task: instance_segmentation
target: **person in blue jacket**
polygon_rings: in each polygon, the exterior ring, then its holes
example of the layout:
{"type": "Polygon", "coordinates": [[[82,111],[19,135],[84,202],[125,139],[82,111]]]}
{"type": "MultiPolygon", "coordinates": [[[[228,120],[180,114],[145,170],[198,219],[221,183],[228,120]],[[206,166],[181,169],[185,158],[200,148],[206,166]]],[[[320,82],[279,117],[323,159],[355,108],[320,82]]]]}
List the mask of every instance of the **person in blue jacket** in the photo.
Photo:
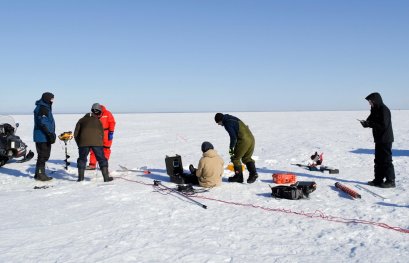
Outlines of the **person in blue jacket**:
{"type": "Polygon", "coordinates": [[[33,138],[36,145],[36,149],[38,157],[37,160],[34,179],[42,181],[47,181],[53,178],[46,175],[45,171],[45,164],[49,159],[51,151],[51,145],[55,143],[56,138],[55,129],[55,123],[54,118],[52,112],[52,106],[54,98],[53,94],[49,92],[42,93],[41,99],[37,100],[35,104],[37,106],[34,110],[34,125],[33,138]]]}

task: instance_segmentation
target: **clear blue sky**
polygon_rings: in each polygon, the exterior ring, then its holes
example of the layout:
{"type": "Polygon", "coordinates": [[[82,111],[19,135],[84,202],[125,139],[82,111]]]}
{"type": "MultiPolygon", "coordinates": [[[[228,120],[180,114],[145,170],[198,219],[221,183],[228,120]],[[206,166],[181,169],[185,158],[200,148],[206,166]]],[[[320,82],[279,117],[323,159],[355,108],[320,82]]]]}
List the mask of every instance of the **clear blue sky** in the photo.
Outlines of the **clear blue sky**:
{"type": "Polygon", "coordinates": [[[43,92],[48,91],[55,93],[54,113],[87,112],[95,101],[102,103],[114,112],[245,111],[330,110],[357,110],[370,108],[364,97],[374,91],[380,92],[390,109],[409,109],[409,1],[342,0],[308,1],[284,0],[280,1],[268,0],[189,0],[144,1],[104,0],[34,1],[0,0],[0,78],[1,100],[0,113],[30,113],[43,92]]]}

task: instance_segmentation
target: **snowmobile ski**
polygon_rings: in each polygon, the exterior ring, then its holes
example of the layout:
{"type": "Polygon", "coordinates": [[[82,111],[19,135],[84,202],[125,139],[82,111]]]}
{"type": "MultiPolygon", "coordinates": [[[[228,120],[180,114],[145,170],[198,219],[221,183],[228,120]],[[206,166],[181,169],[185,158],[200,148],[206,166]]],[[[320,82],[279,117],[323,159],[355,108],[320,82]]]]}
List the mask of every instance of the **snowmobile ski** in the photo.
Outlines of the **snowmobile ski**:
{"type": "Polygon", "coordinates": [[[15,161],[17,162],[15,163],[21,163],[29,161],[34,157],[34,151],[33,153],[30,149],[29,152],[23,159],[15,161]]]}

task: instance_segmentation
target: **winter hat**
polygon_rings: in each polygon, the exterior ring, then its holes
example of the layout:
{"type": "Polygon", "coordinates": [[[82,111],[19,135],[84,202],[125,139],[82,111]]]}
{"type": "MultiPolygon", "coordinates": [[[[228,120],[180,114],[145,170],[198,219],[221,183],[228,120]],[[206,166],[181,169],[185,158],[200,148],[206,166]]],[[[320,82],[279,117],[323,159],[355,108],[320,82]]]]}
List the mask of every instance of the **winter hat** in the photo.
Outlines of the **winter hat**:
{"type": "Polygon", "coordinates": [[[218,123],[222,121],[224,116],[222,113],[216,113],[215,118],[215,122],[218,123]]]}
{"type": "Polygon", "coordinates": [[[213,145],[209,142],[206,141],[202,143],[201,148],[202,152],[204,153],[211,149],[214,149],[213,145]]]}
{"type": "Polygon", "coordinates": [[[101,105],[98,103],[94,103],[92,106],[91,111],[95,114],[100,114],[102,111],[101,105]]]}
{"type": "Polygon", "coordinates": [[[52,104],[52,101],[50,101],[54,98],[54,94],[53,94],[49,92],[46,92],[42,94],[42,100],[46,102],[47,103],[52,104]]]}

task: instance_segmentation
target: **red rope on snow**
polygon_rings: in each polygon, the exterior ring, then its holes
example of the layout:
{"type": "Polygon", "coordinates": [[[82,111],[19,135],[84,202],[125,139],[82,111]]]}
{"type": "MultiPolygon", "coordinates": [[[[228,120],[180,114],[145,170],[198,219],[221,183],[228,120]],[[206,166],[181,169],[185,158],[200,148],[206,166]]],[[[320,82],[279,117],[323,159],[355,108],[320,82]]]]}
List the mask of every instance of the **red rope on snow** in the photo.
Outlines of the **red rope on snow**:
{"type": "MultiPolygon", "coordinates": [[[[307,217],[320,219],[333,222],[345,223],[346,224],[353,223],[358,224],[371,225],[380,227],[391,230],[397,231],[403,233],[409,234],[409,229],[399,227],[391,226],[385,223],[375,222],[366,220],[356,219],[351,219],[333,216],[329,215],[325,215],[321,210],[315,210],[314,212],[294,211],[290,209],[280,208],[273,208],[265,207],[258,205],[241,203],[237,202],[227,201],[219,199],[197,195],[189,195],[189,197],[204,199],[232,205],[255,208],[271,212],[280,212],[289,214],[293,214],[307,217]]],[[[154,184],[150,184],[135,180],[128,179],[123,177],[117,177],[119,176],[113,178],[121,179],[126,181],[138,183],[144,185],[154,186],[154,184]]],[[[160,191],[169,191],[166,189],[155,188],[160,191]]]]}
{"type": "Polygon", "coordinates": [[[140,184],[149,186],[153,186],[154,184],[149,183],[145,183],[141,181],[134,180],[128,179],[124,177],[118,176],[113,176],[113,178],[120,179],[131,182],[139,183],[140,184]]]}
{"type": "Polygon", "coordinates": [[[328,221],[344,223],[348,224],[349,223],[363,224],[372,225],[400,232],[409,234],[409,229],[398,227],[391,226],[387,224],[365,220],[357,219],[349,219],[345,218],[326,215],[320,210],[315,210],[314,212],[294,211],[290,209],[280,208],[273,208],[265,207],[257,205],[240,203],[236,202],[226,201],[209,197],[199,196],[192,196],[198,198],[205,199],[238,206],[249,207],[261,209],[267,211],[281,212],[290,214],[294,214],[304,216],[311,218],[319,218],[328,221]]]}

